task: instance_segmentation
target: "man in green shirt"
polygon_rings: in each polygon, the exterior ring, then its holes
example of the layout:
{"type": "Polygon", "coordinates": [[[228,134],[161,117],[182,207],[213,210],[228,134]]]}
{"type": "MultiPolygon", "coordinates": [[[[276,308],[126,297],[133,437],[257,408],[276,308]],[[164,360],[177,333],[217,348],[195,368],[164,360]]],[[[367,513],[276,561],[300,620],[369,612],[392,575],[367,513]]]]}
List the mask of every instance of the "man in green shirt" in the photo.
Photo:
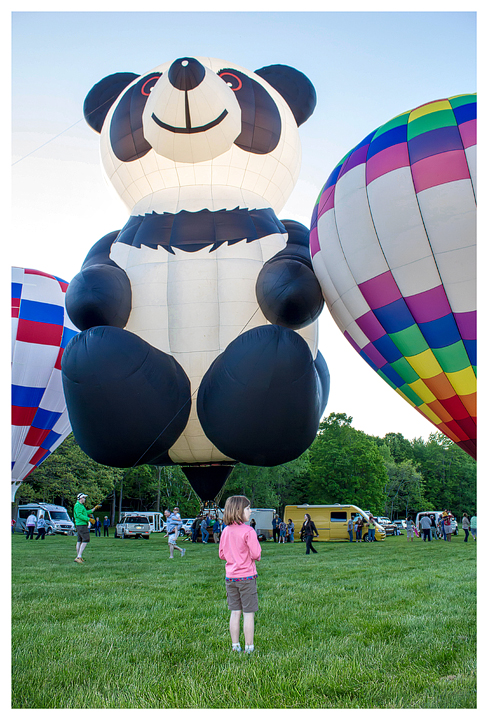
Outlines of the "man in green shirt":
{"type": "Polygon", "coordinates": [[[79,492],[74,508],[73,515],[77,533],[77,546],[76,544],[77,556],[74,561],[80,564],[84,562],[82,555],[87,543],[90,541],[89,527],[90,523],[89,515],[101,506],[97,505],[91,510],[89,512],[85,507],[87,495],[79,492]]]}

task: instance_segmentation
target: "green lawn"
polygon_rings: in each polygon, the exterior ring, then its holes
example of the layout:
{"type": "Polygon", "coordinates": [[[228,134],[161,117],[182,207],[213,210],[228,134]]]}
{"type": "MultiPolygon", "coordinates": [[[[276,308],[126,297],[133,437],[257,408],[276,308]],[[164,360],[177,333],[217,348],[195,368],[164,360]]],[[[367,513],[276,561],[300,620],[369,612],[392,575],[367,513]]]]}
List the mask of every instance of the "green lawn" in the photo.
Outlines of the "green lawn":
{"type": "Polygon", "coordinates": [[[370,544],[317,543],[318,555],[305,556],[305,545],[263,543],[258,582],[260,610],[256,617],[255,655],[231,653],[223,575],[224,563],[218,559],[218,546],[186,543],[187,556],[169,561],[166,539],[154,533],[148,541],[93,537],[85,552],[85,565],[73,563],[75,539],[61,536],[28,542],[21,534],[12,537],[12,708],[476,708],[476,544],[471,538],[466,545],[458,535],[452,542],[407,542],[405,535],[370,544]]]}

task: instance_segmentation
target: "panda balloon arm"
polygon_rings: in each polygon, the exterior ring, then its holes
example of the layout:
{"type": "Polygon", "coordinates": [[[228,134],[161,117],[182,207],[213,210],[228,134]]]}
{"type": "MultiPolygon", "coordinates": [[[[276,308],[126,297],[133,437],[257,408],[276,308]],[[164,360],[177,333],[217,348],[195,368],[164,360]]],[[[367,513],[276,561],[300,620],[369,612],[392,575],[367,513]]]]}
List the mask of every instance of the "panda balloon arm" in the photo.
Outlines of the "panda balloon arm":
{"type": "Polygon", "coordinates": [[[71,320],[81,331],[97,326],[112,326],[121,328],[125,327],[131,311],[132,299],[130,282],[125,272],[109,257],[110,249],[119,231],[115,231],[105,236],[95,244],[89,252],[83,264],[81,271],[74,277],[69,286],[66,295],[66,309],[71,320]]]}
{"type": "Polygon", "coordinates": [[[258,276],[256,283],[256,294],[259,305],[264,315],[271,323],[297,330],[307,326],[316,320],[322,311],[324,303],[320,286],[312,268],[308,242],[309,231],[305,226],[295,221],[285,220],[283,224],[288,232],[287,246],[265,263],[258,276]]]}

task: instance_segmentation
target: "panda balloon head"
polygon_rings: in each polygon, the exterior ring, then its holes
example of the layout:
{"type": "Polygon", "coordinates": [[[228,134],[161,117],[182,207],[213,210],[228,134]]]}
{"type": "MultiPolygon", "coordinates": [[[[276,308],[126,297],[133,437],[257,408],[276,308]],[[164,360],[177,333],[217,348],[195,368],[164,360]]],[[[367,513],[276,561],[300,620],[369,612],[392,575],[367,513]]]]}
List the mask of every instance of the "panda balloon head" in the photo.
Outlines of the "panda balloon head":
{"type": "Polygon", "coordinates": [[[105,78],[95,85],[85,99],[84,114],[89,125],[101,135],[102,162],[110,180],[129,208],[141,212],[165,210],[169,212],[232,209],[236,207],[272,207],[277,213],[281,210],[297,180],[301,156],[298,127],[310,117],[316,105],[315,89],[309,79],[296,69],[282,65],[273,65],[251,72],[223,60],[186,57],[162,64],[140,76],[130,73],[116,73],[105,78]],[[211,196],[201,188],[210,187],[217,189],[211,196]]]}

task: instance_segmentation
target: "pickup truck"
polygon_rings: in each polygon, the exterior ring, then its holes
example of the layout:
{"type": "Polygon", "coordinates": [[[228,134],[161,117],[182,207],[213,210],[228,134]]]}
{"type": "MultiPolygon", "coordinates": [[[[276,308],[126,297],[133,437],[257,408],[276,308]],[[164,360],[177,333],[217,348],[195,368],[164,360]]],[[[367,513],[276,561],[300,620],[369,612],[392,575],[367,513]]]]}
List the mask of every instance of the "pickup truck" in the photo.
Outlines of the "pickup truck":
{"type": "Polygon", "coordinates": [[[127,515],[116,526],[116,533],[117,537],[125,538],[132,537],[136,538],[141,537],[148,540],[151,531],[149,522],[147,517],[135,515],[127,515]]]}

